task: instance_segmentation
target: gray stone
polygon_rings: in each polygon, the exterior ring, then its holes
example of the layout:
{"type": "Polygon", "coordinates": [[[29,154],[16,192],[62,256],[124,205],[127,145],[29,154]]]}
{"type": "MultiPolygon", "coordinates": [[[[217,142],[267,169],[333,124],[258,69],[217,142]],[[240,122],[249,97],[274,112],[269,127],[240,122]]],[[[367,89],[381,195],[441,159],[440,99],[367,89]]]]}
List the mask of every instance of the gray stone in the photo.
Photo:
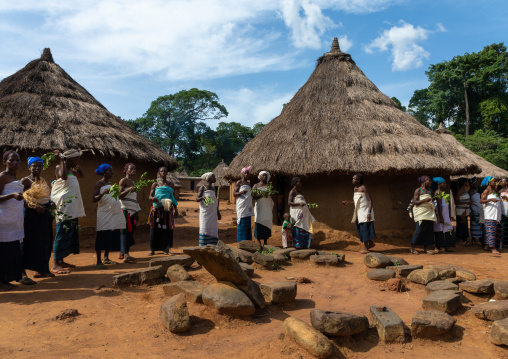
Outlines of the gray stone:
{"type": "Polygon", "coordinates": [[[181,293],[185,294],[187,301],[197,303],[202,303],[202,293],[205,287],[201,282],[193,281],[183,281],[174,283],[166,284],[162,286],[165,295],[171,297],[181,293]]]}
{"type": "Polygon", "coordinates": [[[427,293],[431,293],[440,290],[455,290],[455,291],[459,289],[458,285],[446,280],[441,280],[439,281],[435,281],[428,284],[427,283],[426,289],[427,293]]]}
{"type": "Polygon", "coordinates": [[[164,271],[162,266],[156,266],[154,267],[145,268],[125,273],[120,274],[113,277],[113,281],[114,285],[119,286],[139,285],[148,284],[148,285],[162,283],[164,276],[164,271]]]}
{"type": "Polygon", "coordinates": [[[499,300],[504,300],[508,299],[508,281],[506,280],[503,281],[497,280],[494,282],[494,286],[495,298],[499,300]]]}
{"type": "Polygon", "coordinates": [[[241,262],[249,264],[253,263],[252,254],[251,252],[240,249],[235,247],[229,246],[228,247],[232,253],[234,258],[239,262],[241,262]]]}
{"type": "Polygon", "coordinates": [[[451,267],[455,270],[455,276],[458,278],[462,278],[468,281],[475,281],[476,279],[476,275],[472,272],[463,268],[456,266],[452,265],[451,267]]]}
{"type": "Polygon", "coordinates": [[[285,320],[283,324],[286,334],[298,343],[303,348],[315,357],[325,359],[331,356],[333,352],[333,346],[327,337],[315,329],[310,325],[296,318],[290,317],[285,320]]]}
{"type": "Polygon", "coordinates": [[[273,256],[269,254],[263,254],[259,252],[255,252],[252,257],[254,262],[263,266],[270,269],[274,264],[275,260],[273,256]]]}
{"type": "Polygon", "coordinates": [[[420,270],[415,270],[410,273],[407,278],[413,282],[416,283],[426,285],[431,282],[437,280],[438,280],[439,277],[437,272],[431,270],[425,269],[418,269],[420,270]]]}
{"type": "Polygon", "coordinates": [[[279,282],[264,283],[260,285],[261,291],[269,300],[273,304],[279,304],[283,303],[292,302],[295,300],[297,292],[297,283],[293,281],[282,281],[279,282]]]}
{"type": "Polygon", "coordinates": [[[387,256],[390,260],[393,263],[390,265],[397,266],[402,266],[409,265],[409,264],[404,258],[396,256],[387,256]]]}
{"type": "Polygon", "coordinates": [[[445,281],[449,281],[450,282],[458,285],[460,283],[466,281],[465,279],[456,277],[455,278],[451,278],[445,279],[445,281]]]}
{"type": "Polygon", "coordinates": [[[260,247],[259,243],[251,240],[244,240],[238,243],[238,249],[240,249],[253,253],[254,253],[261,248],[260,247]]]}
{"type": "Polygon", "coordinates": [[[459,284],[459,288],[464,291],[469,293],[482,294],[489,294],[493,292],[494,281],[490,279],[485,280],[467,281],[466,281],[459,284]]]}
{"type": "Polygon", "coordinates": [[[282,265],[288,265],[289,263],[290,258],[289,255],[276,254],[274,253],[271,255],[277,264],[282,265]]]}
{"type": "Polygon", "coordinates": [[[369,329],[369,323],[366,316],[339,312],[334,312],[317,309],[313,309],[310,313],[311,324],[316,329],[326,335],[335,336],[349,336],[361,333],[369,329]]]}
{"type": "Polygon", "coordinates": [[[149,261],[149,267],[163,266],[162,267],[164,274],[170,266],[177,264],[181,265],[184,267],[190,267],[194,263],[194,259],[187,255],[173,255],[175,256],[154,258],[149,261]]]}
{"type": "Polygon", "coordinates": [[[255,309],[254,305],[247,295],[230,282],[220,282],[211,285],[205,288],[202,295],[204,304],[215,309],[220,314],[225,314],[235,316],[249,316],[255,313],[255,309]]]}
{"type": "Polygon", "coordinates": [[[273,254],[277,254],[288,255],[286,256],[290,257],[290,253],[296,250],[297,249],[290,247],[292,248],[287,248],[275,250],[273,253],[273,254]]]}
{"type": "Polygon", "coordinates": [[[190,329],[190,317],[188,311],[186,299],[185,295],[182,293],[174,296],[162,304],[159,313],[160,319],[164,327],[166,327],[170,332],[174,333],[178,333],[186,331],[190,329]]]}
{"type": "Polygon", "coordinates": [[[423,302],[422,306],[424,310],[433,310],[453,314],[456,310],[462,306],[460,293],[452,290],[439,290],[441,291],[436,291],[423,298],[423,302]]]}
{"type": "Polygon", "coordinates": [[[387,307],[381,307],[371,306],[370,309],[371,323],[376,326],[377,331],[379,336],[381,340],[387,343],[395,342],[400,343],[405,343],[404,325],[401,319],[394,311],[387,307]]]}
{"type": "Polygon", "coordinates": [[[445,280],[443,279],[453,278],[456,276],[456,272],[452,265],[430,265],[426,268],[429,270],[432,270],[436,272],[437,272],[439,281],[440,280],[445,280]]]}
{"type": "Polygon", "coordinates": [[[380,268],[371,270],[367,273],[367,277],[372,280],[381,281],[386,281],[390,279],[395,277],[396,275],[395,271],[388,269],[383,268],[380,268]]]}
{"type": "Polygon", "coordinates": [[[504,319],[500,320],[494,321],[491,329],[490,337],[490,341],[494,344],[497,345],[503,345],[508,346],[508,319],[504,319]]]}
{"type": "Polygon", "coordinates": [[[371,253],[367,253],[364,257],[364,263],[367,267],[372,268],[384,268],[392,265],[392,261],[385,255],[381,253],[369,252],[371,253]]]}
{"type": "Polygon", "coordinates": [[[417,311],[412,320],[411,327],[411,334],[413,338],[434,338],[437,336],[442,335],[451,331],[457,321],[455,318],[446,313],[430,310],[432,311],[417,311]]]}
{"type": "Polygon", "coordinates": [[[312,264],[314,264],[320,266],[337,266],[339,262],[338,256],[330,254],[328,255],[312,255],[309,257],[312,264]]]}
{"type": "Polygon", "coordinates": [[[167,277],[169,278],[171,282],[187,281],[192,280],[192,279],[183,266],[179,265],[180,264],[176,264],[170,267],[169,267],[166,273],[167,277]]]}
{"type": "Polygon", "coordinates": [[[233,256],[231,252],[220,240],[217,245],[209,245],[198,247],[184,248],[183,251],[194,259],[219,281],[229,281],[236,284],[246,284],[250,278],[245,273],[233,256]]]}
{"type": "Polygon", "coordinates": [[[423,269],[423,265],[401,265],[397,266],[393,265],[394,266],[387,266],[386,269],[390,269],[396,272],[396,274],[402,277],[406,277],[412,272],[419,269],[423,269]]]}
{"type": "Polygon", "coordinates": [[[290,256],[292,259],[296,259],[303,260],[307,259],[312,255],[316,254],[318,252],[314,249],[301,249],[297,250],[290,252],[290,256]]]}
{"type": "Polygon", "coordinates": [[[241,267],[244,271],[249,277],[252,277],[254,273],[254,268],[248,264],[246,263],[241,262],[239,263],[241,267]]]}
{"type": "Polygon", "coordinates": [[[471,311],[477,318],[491,321],[500,320],[508,318],[508,300],[498,300],[500,301],[489,302],[483,303],[476,306],[471,309],[471,311]]]}
{"type": "Polygon", "coordinates": [[[265,299],[260,289],[259,285],[255,282],[251,280],[246,284],[242,285],[237,285],[237,287],[245,293],[253,303],[255,307],[260,309],[264,309],[266,305],[265,299]]]}

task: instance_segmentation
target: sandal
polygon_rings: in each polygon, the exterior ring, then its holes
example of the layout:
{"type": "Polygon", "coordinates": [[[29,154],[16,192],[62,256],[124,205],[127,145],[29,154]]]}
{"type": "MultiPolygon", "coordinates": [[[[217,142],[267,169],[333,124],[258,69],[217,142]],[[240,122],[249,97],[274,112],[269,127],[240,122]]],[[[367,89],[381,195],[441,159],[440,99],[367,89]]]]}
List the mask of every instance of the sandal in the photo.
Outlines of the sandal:
{"type": "Polygon", "coordinates": [[[412,254],[415,254],[416,255],[420,253],[416,250],[410,250],[411,255],[412,254]]]}
{"type": "Polygon", "coordinates": [[[33,280],[26,276],[25,277],[21,277],[23,278],[17,282],[23,285],[34,285],[38,283],[34,281],[33,280]]]}
{"type": "Polygon", "coordinates": [[[124,259],[124,253],[120,253],[118,257],[118,259],[124,259]]]}
{"type": "Polygon", "coordinates": [[[358,252],[361,254],[368,254],[369,252],[370,251],[363,250],[358,252]]]}
{"type": "Polygon", "coordinates": [[[51,273],[56,274],[68,274],[71,272],[66,269],[59,269],[57,270],[51,270],[51,273]]]}
{"type": "Polygon", "coordinates": [[[118,263],[109,259],[106,260],[103,260],[102,263],[106,265],[113,265],[118,263]]]}
{"type": "Polygon", "coordinates": [[[155,253],[152,251],[148,253],[147,256],[153,256],[155,253]]]}
{"type": "Polygon", "coordinates": [[[125,258],[123,262],[124,263],[132,263],[136,261],[137,260],[133,257],[129,256],[125,258]]]}

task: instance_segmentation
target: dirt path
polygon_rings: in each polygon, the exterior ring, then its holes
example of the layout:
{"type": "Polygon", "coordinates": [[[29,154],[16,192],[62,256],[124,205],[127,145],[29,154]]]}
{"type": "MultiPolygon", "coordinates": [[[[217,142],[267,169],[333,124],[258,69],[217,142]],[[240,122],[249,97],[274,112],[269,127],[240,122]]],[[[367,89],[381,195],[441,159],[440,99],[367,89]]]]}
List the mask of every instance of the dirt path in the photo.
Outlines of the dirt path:
{"type": "MultiPolygon", "coordinates": [[[[308,264],[295,264],[276,271],[257,271],[254,280],[261,283],[303,276],[313,279],[311,284],[299,284],[296,302],[290,305],[278,306],[269,305],[266,310],[256,314],[251,320],[235,319],[217,315],[202,305],[189,304],[192,322],[192,329],[184,335],[172,335],[160,325],[158,314],[160,305],[165,299],[161,286],[141,287],[122,290],[112,287],[112,276],[136,268],[145,268],[148,263],[148,233],[146,229],[137,233],[132,255],[140,259],[134,264],[121,264],[109,266],[104,270],[94,270],[93,238],[82,241],[83,253],[68,258],[69,262],[79,265],[71,274],[37,280],[37,286],[19,286],[13,291],[0,293],[0,310],[2,321],[0,332],[0,358],[7,358],[134,358],[138,357],[149,358],[312,358],[307,352],[283,336],[282,322],[290,315],[310,323],[309,312],[314,308],[349,312],[368,315],[369,306],[391,306],[408,326],[415,312],[421,308],[421,299],[425,296],[424,287],[412,284],[408,292],[396,293],[385,290],[383,284],[367,280],[362,255],[358,253],[359,243],[349,234],[336,231],[328,231],[319,242],[320,247],[346,254],[346,265],[338,268],[316,268],[308,264]],[[66,320],[54,320],[63,309],[76,308],[82,315],[66,320]]],[[[492,345],[488,339],[489,323],[477,319],[465,308],[454,315],[458,320],[455,331],[443,341],[415,340],[405,344],[380,344],[375,328],[355,337],[336,339],[335,358],[398,358],[405,356],[412,358],[508,358],[508,350],[492,345]]],[[[407,247],[399,248],[401,240],[385,235],[376,249],[403,257],[411,264],[455,264],[474,271],[479,279],[506,279],[508,274],[507,252],[500,259],[478,249],[459,246],[454,253],[443,255],[409,255],[407,247]]],[[[184,195],[179,208],[186,210],[187,216],[178,220],[175,232],[175,253],[182,253],[182,248],[198,245],[197,204],[184,195]]],[[[223,216],[220,226],[220,239],[228,243],[235,243],[236,231],[232,226],[234,213],[232,206],[221,205],[223,216]]],[[[212,283],[216,280],[195,263],[190,271],[192,278],[206,283],[212,283]]],[[[475,304],[488,299],[465,295],[475,304]]],[[[280,245],[280,232],[274,228],[275,244],[280,245]]]]}

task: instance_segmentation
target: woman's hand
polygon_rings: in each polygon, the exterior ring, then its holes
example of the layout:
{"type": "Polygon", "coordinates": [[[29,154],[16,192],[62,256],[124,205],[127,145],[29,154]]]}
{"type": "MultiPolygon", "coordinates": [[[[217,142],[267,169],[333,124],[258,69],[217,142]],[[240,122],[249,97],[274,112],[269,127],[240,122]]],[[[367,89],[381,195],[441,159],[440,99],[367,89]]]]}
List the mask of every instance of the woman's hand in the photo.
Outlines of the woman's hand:
{"type": "Polygon", "coordinates": [[[23,199],[23,194],[18,192],[14,192],[13,194],[12,192],[12,198],[17,200],[18,201],[22,201],[23,199]]]}
{"type": "Polygon", "coordinates": [[[488,200],[492,202],[494,203],[498,202],[498,199],[496,198],[492,198],[488,200]]]}
{"type": "Polygon", "coordinates": [[[159,202],[158,198],[154,197],[152,199],[153,202],[158,203],[159,202]]]}
{"type": "Polygon", "coordinates": [[[432,198],[426,198],[422,200],[425,202],[431,202],[432,200],[432,198]]]}
{"type": "Polygon", "coordinates": [[[298,204],[302,207],[306,206],[307,204],[305,202],[301,202],[298,204]]]}
{"type": "Polygon", "coordinates": [[[367,221],[370,222],[372,218],[371,214],[369,214],[371,213],[367,214],[367,221]]]}
{"type": "Polygon", "coordinates": [[[135,186],[131,186],[129,189],[129,193],[132,193],[137,191],[137,188],[135,186]]]}

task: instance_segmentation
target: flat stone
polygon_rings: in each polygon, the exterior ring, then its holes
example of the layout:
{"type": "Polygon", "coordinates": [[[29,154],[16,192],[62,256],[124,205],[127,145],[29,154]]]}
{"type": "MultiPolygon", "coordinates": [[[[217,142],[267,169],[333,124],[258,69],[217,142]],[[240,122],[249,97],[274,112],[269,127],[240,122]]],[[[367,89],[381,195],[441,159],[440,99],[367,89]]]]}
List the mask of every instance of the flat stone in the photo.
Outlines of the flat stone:
{"type": "Polygon", "coordinates": [[[432,270],[436,272],[437,272],[439,281],[440,280],[445,280],[443,279],[453,278],[456,276],[456,272],[453,266],[447,265],[430,265],[426,268],[429,270],[432,270]]]}
{"type": "Polygon", "coordinates": [[[396,256],[387,256],[390,260],[393,263],[390,265],[397,266],[402,266],[409,265],[409,264],[404,258],[396,256]]]}
{"type": "Polygon", "coordinates": [[[411,327],[411,334],[413,338],[433,338],[445,334],[452,330],[457,320],[453,317],[446,313],[430,310],[432,311],[417,311],[412,320],[411,327]]]}
{"type": "Polygon", "coordinates": [[[485,280],[466,281],[459,284],[459,288],[464,291],[469,293],[482,294],[489,294],[493,292],[494,281],[490,279],[485,280]]]}
{"type": "Polygon", "coordinates": [[[154,258],[149,261],[149,267],[163,266],[162,267],[164,274],[170,266],[177,264],[181,265],[184,267],[190,267],[194,263],[194,259],[187,255],[173,255],[175,256],[154,258]]]}
{"type": "Polygon", "coordinates": [[[159,316],[163,326],[173,333],[177,333],[184,332],[190,329],[190,318],[189,314],[185,295],[182,293],[174,296],[162,304],[159,312],[159,316]]]}
{"type": "Polygon", "coordinates": [[[420,270],[415,270],[410,273],[407,278],[413,282],[416,283],[426,285],[431,282],[437,280],[438,280],[439,277],[437,272],[431,270],[425,269],[418,269],[420,270]]]}
{"type": "Polygon", "coordinates": [[[396,272],[392,270],[383,268],[380,268],[371,270],[367,273],[367,277],[372,280],[381,281],[386,281],[395,277],[396,276],[396,272]]]}
{"type": "Polygon", "coordinates": [[[379,336],[381,340],[387,343],[395,342],[400,343],[404,343],[405,341],[404,326],[403,322],[399,316],[391,309],[387,307],[381,307],[371,306],[370,311],[371,323],[376,326],[377,331],[379,336]]]}
{"type": "Polygon", "coordinates": [[[508,282],[507,280],[503,281],[497,280],[494,282],[494,286],[495,298],[498,300],[504,300],[508,299],[508,282]]]}
{"type": "Polygon", "coordinates": [[[460,283],[466,281],[465,279],[461,278],[460,278],[454,277],[456,278],[451,278],[445,279],[445,281],[449,281],[450,282],[458,285],[460,283]]]}
{"type": "Polygon", "coordinates": [[[310,325],[296,318],[290,317],[285,320],[283,324],[286,334],[293,339],[303,348],[315,357],[324,359],[330,357],[333,352],[333,346],[327,337],[315,329],[310,325]]]}
{"type": "Polygon", "coordinates": [[[244,271],[249,277],[252,277],[254,273],[254,268],[248,264],[243,262],[241,262],[239,263],[241,267],[244,271]]]}
{"type": "Polygon", "coordinates": [[[289,258],[289,254],[297,249],[293,248],[285,248],[283,249],[279,249],[274,251],[273,253],[274,255],[277,254],[287,255],[289,258]]]}
{"type": "Polygon", "coordinates": [[[285,255],[272,253],[271,255],[277,264],[282,265],[288,265],[290,260],[290,259],[289,255],[285,255]]]}
{"type": "Polygon", "coordinates": [[[385,255],[381,253],[369,252],[371,253],[367,253],[364,257],[364,263],[367,267],[372,268],[384,268],[392,265],[392,261],[385,255]]]}
{"type": "Polygon", "coordinates": [[[241,249],[252,253],[254,253],[261,248],[260,247],[259,243],[251,240],[244,240],[240,242],[239,241],[237,249],[241,249]]]}
{"type": "Polygon", "coordinates": [[[455,291],[449,290],[439,290],[441,291],[436,291],[423,298],[423,302],[422,306],[424,310],[433,310],[453,314],[456,310],[462,306],[460,293],[455,291]]]}
{"type": "Polygon", "coordinates": [[[192,279],[183,266],[179,265],[180,264],[176,264],[170,267],[169,267],[166,273],[167,277],[169,278],[171,282],[186,281],[192,280],[192,279]]]}
{"type": "Polygon", "coordinates": [[[229,281],[235,284],[246,284],[250,278],[245,273],[230,251],[220,240],[217,245],[209,245],[197,247],[185,248],[183,249],[184,253],[188,254],[200,264],[212,275],[219,281],[229,281]]]}
{"type": "Polygon", "coordinates": [[[490,340],[493,344],[498,345],[503,345],[508,346],[508,319],[504,319],[500,320],[497,320],[493,322],[490,334],[490,340]]]}
{"type": "Polygon", "coordinates": [[[423,269],[423,265],[401,265],[397,266],[393,265],[394,266],[387,266],[386,269],[389,269],[395,271],[397,275],[401,276],[402,277],[406,277],[412,272],[419,269],[423,269]]]}
{"type": "Polygon", "coordinates": [[[220,314],[225,314],[235,316],[249,316],[255,313],[255,309],[254,305],[247,295],[230,282],[220,282],[211,285],[205,288],[202,295],[204,304],[215,309],[220,314]]]}
{"type": "Polygon", "coordinates": [[[253,263],[252,254],[251,252],[234,247],[230,246],[228,246],[232,253],[234,258],[239,262],[241,262],[249,264],[253,263]]]}
{"type": "Polygon", "coordinates": [[[301,249],[297,250],[290,252],[290,257],[296,259],[300,259],[302,260],[307,259],[312,255],[316,254],[318,252],[314,249],[301,249]]]}
{"type": "Polygon", "coordinates": [[[476,306],[472,307],[471,311],[477,318],[491,321],[500,320],[508,318],[508,300],[498,300],[500,301],[489,302],[483,303],[476,306]]]}
{"type": "Polygon", "coordinates": [[[309,257],[312,264],[314,264],[318,266],[337,266],[339,262],[339,260],[337,256],[332,254],[326,255],[321,255],[317,254],[319,255],[312,255],[309,257]]]}
{"type": "Polygon", "coordinates": [[[259,252],[255,252],[252,256],[252,258],[254,262],[263,266],[270,269],[274,264],[275,260],[273,256],[269,254],[263,254],[259,252]]]}
{"type": "Polygon", "coordinates": [[[297,292],[297,283],[293,281],[281,281],[279,282],[264,283],[260,285],[261,292],[267,297],[272,304],[279,304],[283,303],[292,302],[295,300],[297,292]]]}
{"type": "Polygon", "coordinates": [[[119,286],[139,285],[148,284],[148,285],[161,283],[163,280],[165,274],[162,266],[155,266],[153,267],[145,268],[125,273],[120,274],[113,277],[113,281],[114,285],[119,286]]]}
{"type": "Polygon", "coordinates": [[[349,336],[361,333],[369,329],[369,323],[367,317],[363,315],[359,315],[348,313],[327,311],[318,309],[313,309],[310,313],[310,317],[312,326],[323,334],[333,336],[349,336]]]}
{"type": "Polygon", "coordinates": [[[246,284],[242,285],[237,285],[238,288],[247,295],[252,302],[255,306],[255,307],[260,309],[264,309],[266,305],[265,299],[260,289],[259,285],[255,282],[251,280],[246,284]]]}
{"type": "Polygon", "coordinates": [[[426,289],[427,293],[431,293],[440,290],[458,290],[459,286],[449,281],[445,280],[441,280],[439,281],[435,281],[428,284],[427,283],[426,289]]]}
{"type": "Polygon", "coordinates": [[[171,297],[181,293],[185,294],[187,301],[195,303],[202,303],[202,293],[205,287],[203,283],[195,281],[183,281],[174,283],[166,284],[162,286],[165,295],[171,297]]]}
{"type": "Polygon", "coordinates": [[[476,279],[476,275],[472,272],[466,269],[456,266],[452,265],[451,267],[455,270],[455,276],[458,278],[462,278],[469,281],[475,281],[476,279]]]}

